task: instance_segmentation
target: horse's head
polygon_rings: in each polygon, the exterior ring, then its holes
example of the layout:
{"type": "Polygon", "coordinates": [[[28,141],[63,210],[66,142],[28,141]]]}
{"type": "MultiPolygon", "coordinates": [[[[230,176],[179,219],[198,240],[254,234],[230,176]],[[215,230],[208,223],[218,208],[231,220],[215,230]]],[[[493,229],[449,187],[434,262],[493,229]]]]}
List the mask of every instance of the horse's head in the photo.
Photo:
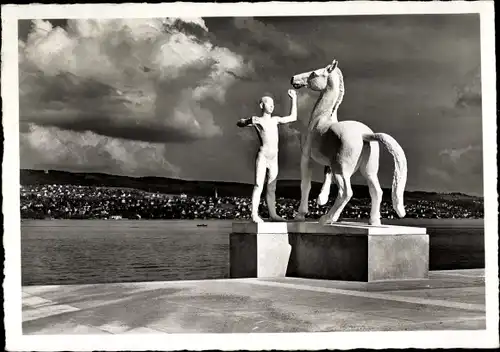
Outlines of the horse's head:
{"type": "Polygon", "coordinates": [[[303,87],[307,87],[315,91],[321,91],[325,90],[329,86],[333,86],[334,83],[333,76],[334,71],[338,64],[337,60],[334,59],[331,64],[325,67],[315,70],[299,74],[292,77],[291,82],[292,86],[296,89],[299,89],[303,87]]]}

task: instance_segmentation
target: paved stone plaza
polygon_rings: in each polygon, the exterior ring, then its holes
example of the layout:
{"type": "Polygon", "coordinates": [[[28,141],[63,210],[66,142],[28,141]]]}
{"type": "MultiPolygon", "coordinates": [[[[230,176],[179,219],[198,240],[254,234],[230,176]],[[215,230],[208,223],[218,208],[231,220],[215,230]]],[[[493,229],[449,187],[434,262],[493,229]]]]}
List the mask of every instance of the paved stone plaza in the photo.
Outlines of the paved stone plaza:
{"type": "Polygon", "coordinates": [[[304,332],[430,330],[467,330],[486,329],[484,270],[431,271],[429,280],[414,280],[365,283],[290,278],[272,279],[243,279],[79,285],[53,286],[23,286],[23,334],[111,334],[134,333],[197,333],[304,332]]]}

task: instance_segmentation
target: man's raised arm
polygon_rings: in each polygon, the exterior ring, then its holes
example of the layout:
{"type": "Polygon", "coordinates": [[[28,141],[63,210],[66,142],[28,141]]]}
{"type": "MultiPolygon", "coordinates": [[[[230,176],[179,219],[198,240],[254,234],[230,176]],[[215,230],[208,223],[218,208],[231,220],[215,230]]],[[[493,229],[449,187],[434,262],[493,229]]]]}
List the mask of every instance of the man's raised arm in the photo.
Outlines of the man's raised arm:
{"type": "Polygon", "coordinates": [[[291,111],[289,116],[281,117],[278,118],[279,122],[283,124],[286,123],[293,122],[297,120],[297,94],[295,90],[289,89],[288,94],[292,100],[292,102],[291,111]]]}
{"type": "Polygon", "coordinates": [[[237,122],[237,126],[240,127],[245,127],[252,126],[253,122],[253,117],[245,119],[241,119],[237,122]]]}

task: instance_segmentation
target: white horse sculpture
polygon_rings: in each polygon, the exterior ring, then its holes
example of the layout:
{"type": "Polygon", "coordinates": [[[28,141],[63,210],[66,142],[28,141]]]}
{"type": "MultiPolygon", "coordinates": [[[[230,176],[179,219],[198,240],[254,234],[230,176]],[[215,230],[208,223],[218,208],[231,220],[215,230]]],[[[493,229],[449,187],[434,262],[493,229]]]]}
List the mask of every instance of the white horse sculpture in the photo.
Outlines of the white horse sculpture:
{"type": "Polygon", "coordinates": [[[393,156],[395,165],[392,189],[392,197],[393,207],[399,217],[405,217],[403,198],[407,175],[407,161],[403,150],[394,138],[384,133],[374,133],[368,126],[356,121],[337,121],[337,110],[342,101],[344,94],[344,87],[343,76],[338,66],[338,62],[334,59],[331,64],[323,68],[293,76],[291,80],[292,86],[296,89],[307,87],[312,90],[321,93],[312,111],[307,131],[302,138],[301,173],[301,200],[296,220],[304,221],[307,213],[312,174],[312,160],[325,166],[325,180],[317,200],[318,204],[323,205],[327,203],[329,195],[332,178],[338,186],[338,195],[331,209],[320,218],[320,223],[324,224],[336,222],[344,208],[353,195],[350,178],[358,169],[367,180],[372,203],[369,224],[374,225],[381,225],[380,206],[382,199],[382,192],[377,175],[379,167],[379,141],[383,144],[393,156]]]}

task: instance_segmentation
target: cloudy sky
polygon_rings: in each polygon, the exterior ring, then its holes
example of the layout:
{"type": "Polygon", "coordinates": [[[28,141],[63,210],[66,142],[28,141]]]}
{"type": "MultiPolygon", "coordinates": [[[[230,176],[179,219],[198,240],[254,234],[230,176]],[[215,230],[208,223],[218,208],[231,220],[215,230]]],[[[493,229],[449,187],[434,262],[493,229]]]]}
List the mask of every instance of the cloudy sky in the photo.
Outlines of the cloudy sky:
{"type": "MultiPolygon", "coordinates": [[[[20,159],[22,168],[72,170],[138,176],[163,176],[190,179],[252,182],[258,140],[254,130],[236,128],[236,120],[259,113],[257,102],[262,95],[269,94],[275,98],[276,114],[289,114],[290,101],[287,95],[291,75],[326,66],[335,56],[344,74],[346,93],[339,111],[339,120],[359,120],[378,132],[387,132],[398,140],[407,154],[409,169],[407,188],[411,190],[454,191],[482,195],[482,159],[479,15],[394,15],[390,16],[363,16],[275,18],[226,18],[114,20],[40,20],[19,22],[20,159]]],[[[303,89],[299,92],[299,121],[280,128],[280,179],[299,179],[299,135],[308,119],[317,94],[303,89]]],[[[382,152],[380,176],[382,185],[390,188],[393,166],[390,154],[382,152]]],[[[317,180],[321,180],[321,167],[314,173],[317,180]]],[[[363,179],[356,175],[353,183],[362,183],[363,179]]]]}

